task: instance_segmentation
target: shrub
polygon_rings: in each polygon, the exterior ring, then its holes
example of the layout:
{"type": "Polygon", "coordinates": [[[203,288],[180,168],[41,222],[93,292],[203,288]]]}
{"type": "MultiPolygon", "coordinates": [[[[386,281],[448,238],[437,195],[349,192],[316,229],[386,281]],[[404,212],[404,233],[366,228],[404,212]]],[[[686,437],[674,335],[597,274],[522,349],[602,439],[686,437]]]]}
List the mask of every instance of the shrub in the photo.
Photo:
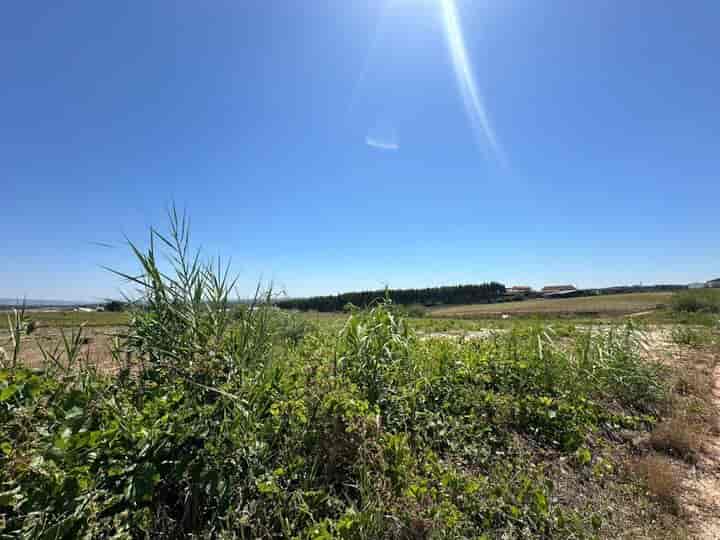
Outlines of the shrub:
{"type": "Polygon", "coordinates": [[[391,300],[385,300],[366,310],[356,312],[349,317],[341,333],[339,345],[340,371],[356,384],[364,391],[366,399],[374,406],[387,398],[402,371],[407,376],[411,376],[411,366],[408,361],[412,335],[404,319],[393,307],[391,300]]]}
{"type": "Polygon", "coordinates": [[[674,391],[681,396],[687,396],[703,400],[707,400],[712,394],[712,376],[706,373],[692,369],[688,370],[684,370],[678,373],[675,383],[674,391]]]}
{"type": "Polygon", "coordinates": [[[599,398],[616,402],[621,406],[643,414],[657,414],[665,400],[669,390],[665,381],[668,370],[659,363],[644,359],[640,353],[644,334],[630,321],[625,326],[612,328],[594,335],[589,331],[579,336],[575,343],[576,371],[580,379],[585,383],[587,392],[599,398]]]}
{"type": "Polygon", "coordinates": [[[679,417],[674,417],[662,422],[655,427],[650,436],[650,445],[654,449],[685,460],[691,463],[695,462],[702,447],[702,437],[694,423],[685,418],[679,417]]]}
{"type": "Polygon", "coordinates": [[[293,345],[297,345],[308,335],[317,329],[312,322],[298,314],[278,311],[274,311],[274,322],[275,326],[274,331],[275,335],[282,341],[293,345]]]}
{"type": "Polygon", "coordinates": [[[105,311],[110,312],[121,312],[126,310],[128,306],[126,302],[115,300],[111,300],[106,302],[104,306],[105,311]]]}
{"type": "Polygon", "coordinates": [[[693,290],[685,290],[677,292],[673,295],[671,302],[671,307],[673,311],[681,313],[683,312],[696,313],[694,312],[720,314],[720,290],[710,289],[695,289],[693,290]]]}
{"type": "Polygon", "coordinates": [[[712,341],[712,336],[708,330],[704,329],[698,329],[684,325],[678,325],[673,328],[671,335],[671,338],[674,343],[678,345],[682,345],[695,348],[708,344],[712,341]]]}
{"type": "Polygon", "coordinates": [[[642,458],[635,466],[636,471],[641,477],[645,483],[649,492],[667,509],[677,516],[681,510],[679,497],[682,487],[681,482],[681,478],[668,461],[659,456],[652,455],[642,458]]]}

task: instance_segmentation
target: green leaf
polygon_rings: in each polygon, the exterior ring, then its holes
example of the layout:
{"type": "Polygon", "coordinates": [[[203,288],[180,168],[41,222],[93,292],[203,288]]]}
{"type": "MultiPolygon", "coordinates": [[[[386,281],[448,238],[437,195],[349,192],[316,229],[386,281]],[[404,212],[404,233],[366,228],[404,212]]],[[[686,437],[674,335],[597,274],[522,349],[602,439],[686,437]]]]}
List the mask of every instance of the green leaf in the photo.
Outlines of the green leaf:
{"type": "Polygon", "coordinates": [[[6,401],[16,394],[19,389],[18,385],[10,385],[0,390],[0,402],[6,401]]]}
{"type": "Polygon", "coordinates": [[[139,472],[134,478],[135,495],[142,500],[150,500],[153,495],[155,486],[160,480],[160,476],[155,467],[152,463],[146,463],[141,466],[139,472]]]}
{"type": "Polygon", "coordinates": [[[66,419],[73,419],[83,415],[84,410],[77,406],[74,406],[70,409],[69,409],[65,416],[66,419]]]}
{"type": "Polygon", "coordinates": [[[543,514],[547,513],[548,509],[548,501],[546,495],[540,491],[536,491],[535,494],[536,504],[540,512],[543,514]]]}
{"type": "Polygon", "coordinates": [[[589,449],[584,447],[580,448],[576,451],[576,457],[578,461],[581,465],[585,465],[590,463],[592,457],[591,453],[589,449]]]}
{"type": "Polygon", "coordinates": [[[0,506],[4,506],[6,507],[11,506],[14,500],[20,495],[21,487],[17,486],[16,488],[5,492],[0,492],[0,506]]]}

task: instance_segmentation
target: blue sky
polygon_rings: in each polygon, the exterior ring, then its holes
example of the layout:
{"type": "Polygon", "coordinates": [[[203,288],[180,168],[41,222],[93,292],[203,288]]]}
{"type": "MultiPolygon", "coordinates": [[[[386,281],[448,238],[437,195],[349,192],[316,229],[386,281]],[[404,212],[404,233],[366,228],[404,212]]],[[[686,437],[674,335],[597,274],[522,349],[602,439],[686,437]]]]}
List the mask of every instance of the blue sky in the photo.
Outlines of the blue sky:
{"type": "Polygon", "coordinates": [[[498,280],[510,285],[567,282],[582,286],[705,280],[720,276],[720,181],[720,73],[718,66],[720,5],[716,2],[472,0],[217,1],[39,2],[9,2],[0,19],[0,231],[0,297],[92,299],[117,295],[122,285],[100,266],[134,269],[123,236],[142,242],[150,225],[164,225],[166,206],[174,200],[191,214],[195,239],[209,255],[231,256],[246,293],[261,276],[295,296],[370,288],[425,286],[498,280]],[[453,7],[463,33],[465,65],[460,67],[443,8],[453,7]],[[473,107],[471,91],[476,91],[481,111],[473,107]],[[94,241],[120,246],[105,249],[94,241]]]}

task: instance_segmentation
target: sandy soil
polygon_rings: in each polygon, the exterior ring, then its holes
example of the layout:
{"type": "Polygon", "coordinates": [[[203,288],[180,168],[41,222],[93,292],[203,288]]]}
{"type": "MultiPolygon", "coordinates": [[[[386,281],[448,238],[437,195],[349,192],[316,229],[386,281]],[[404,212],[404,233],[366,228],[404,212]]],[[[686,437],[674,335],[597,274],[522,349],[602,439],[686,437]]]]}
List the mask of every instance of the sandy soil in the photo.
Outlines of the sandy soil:
{"type": "MultiPolygon", "coordinates": [[[[717,426],[709,426],[703,444],[703,449],[696,464],[692,465],[681,462],[674,462],[683,472],[683,478],[681,502],[683,511],[688,518],[692,538],[699,540],[720,540],[720,414],[717,415],[717,426]]],[[[720,413],[720,361],[717,350],[693,349],[676,345],[671,338],[672,329],[668,327],[663,328],[657,327],[645,332],[644,346],[647,354],[657,361],[698,370],[698,366],[708,366],[707,376],[712,378],[712,402],[720,413]]],[[[699,372],[706,371],[704,367],[699,372]]]]}
{"type": "MultiPolygon", "coordinates": [[[[720,540],[720,419],[713,432],[709,433],[699,462],[690,472],[684,484],[686,492],[685,505],[690,517],[697,540],[720,540]]],[[[720,363],[713,370],[713,386],[712,391],[714,404],[720,411],[720,363]]]]}
{"type": "MultiPolygon", "coordinates": [[[[114,363],[111,353],[114,337],[124,329],[120,327],[89,327],[82,330],[82,344],[80,350],[80,356],[95,365],[108,367],[114,363]]],[[[44,363],[43,349],[47,352],[60,351],[64,350],[61,329],[49,327],[41,327],[30,335],[22,337],[21,346],[21,359],[24,364],[36,368],[42,367],[44,363]]],[[[7,331],[2,331],[0,335],[0,347],[10,350],[8,343],[9,335],[7,331]]],[[[71,340],[71,329],[64,329],[66,337],[71,340]]]]}

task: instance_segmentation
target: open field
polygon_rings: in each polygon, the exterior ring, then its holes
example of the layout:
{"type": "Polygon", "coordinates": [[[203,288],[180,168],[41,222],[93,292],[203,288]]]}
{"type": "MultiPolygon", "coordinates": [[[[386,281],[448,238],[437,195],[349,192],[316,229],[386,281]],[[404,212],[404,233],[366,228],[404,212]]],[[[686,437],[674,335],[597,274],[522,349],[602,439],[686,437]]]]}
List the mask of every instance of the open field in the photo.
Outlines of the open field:
{"type": "MultiPolygon", "coordinates": [[[[64,352],[64,344],[62,331],[69,340],[75,332],[79,332],[78,328],[64,325],[60,326],[41,326],[30,335],[21,337],[22,357],[23,365],[33,368],[46,368],[45,353],[64,352]]],[[[107,371],[112,371],[116,368],[113,364],[112,349],[117,335],[124,333],[125,327],[90,325],[82,329],[82,342],[78,351],[79,357],[107,371]]],[[[10,335],[6,330],[0,328],[0,347],[6,346],[10,335]]]]}
{"type": "MultiPolygon", "coordinates": [[[[44,367],[45,353],[63,351],[63,332],[68,339],[75,333],[82,331],[82,343],[78,351],[80,356],[103,368],[110,367],[112,362],[111,352],[116,336],[125,332],[125,327],[129,321],[129,314],[122,312],[90,312],[27,310],[25,320],[34,324],[34,329],[30,334],[24,333],[20,336],[23,364],[35,368],[44,367]]],[[[0,346],[8,350],[11,335],[8,325],[8,316],[12,317],[12,312],[0,312],[0,346]]]]}
{"type": "MultiPolygon", "coordinates": [[[[186,259],[184,227],[175,222],[175,280],[158,271],[154,252],[135,252],[148,279],[142,281],[144,310],[131,317],[112,313],[32,313],[12,319],[0,338],[0,534],[10,538],[295,538],[299,540],[486,539],[720,538],[719,412],[712,387],[720,387],[718,364],[719,327],[682,324],[656,325],[612,316],[645,311],[669,300],[667,295],[648,294],[530,302],[520,307],[542,305],[530,319],[405,318],[403,309],[387,301],[343,315],[296,314],[261,304],[255,309],[226,303],[232,288],[213,268],[186,259]]],[[[483,311],[497,306],[473,306],[466,309],[483,311]]]]}
{"type": "Polygon", "coordinates": [[[495,317],[505,314],[521,316],[543,315],[560,316],[605,316],[612,317],[654,310],[669,303],[673,293],[657,292],[605,295],[560,299],[537,299],[497,304],[487,304],[452,306],[434,308],[429,311],[429,317],[472,318],[495,317]]]}
{"type": "MultiPolygon", "coordinates": [[[[127,324],[129,317],[128,313],[122,312],[88,312],[28,310],[27,317],[31,320],[36,321],[39,327],[76,327],[82,324],[89,327],[118,326],[127,324]]],[[[6,314],[0,312],[0,318],[4,319],[6,314]]]]}
{"type": "MultiPolygon", "coordinates": [[[[563,321],[577,324],[625,315],[657,310],[658,306],[667,306],[673,294],[660,292],[609,295],[564,299],[541,299],[495,304],[483,304],[448,306],[429,309],[427,317],[415,320],[420,327],[434,324],[475,329],[481,324],[483,328],[500,326],[507,327],[510,323],[491,320],[505,314],[534,318],[549,323],[563,321]],[[453,323],[442,322],[432,323],[434,319],[446,320],[457,319],[453,323]]],[[[37,322],[39,327],[64,328],[76,327],[82,324],[88,327],[121,326],[127,324],[129,317],[128,313],[101,312],[46,311],[28,310],[28,318],[37,322]]],[[[341,326],[348,316],[343,313],[328,312],[302,312],[299,316],[308,321],[323,326],[341,326]]],[[[665,318],[665,322],[674,322],[669,318],[665,318]]],[[[5,318],[5,313],[0,313],[0,317],[5,318]]]]}

